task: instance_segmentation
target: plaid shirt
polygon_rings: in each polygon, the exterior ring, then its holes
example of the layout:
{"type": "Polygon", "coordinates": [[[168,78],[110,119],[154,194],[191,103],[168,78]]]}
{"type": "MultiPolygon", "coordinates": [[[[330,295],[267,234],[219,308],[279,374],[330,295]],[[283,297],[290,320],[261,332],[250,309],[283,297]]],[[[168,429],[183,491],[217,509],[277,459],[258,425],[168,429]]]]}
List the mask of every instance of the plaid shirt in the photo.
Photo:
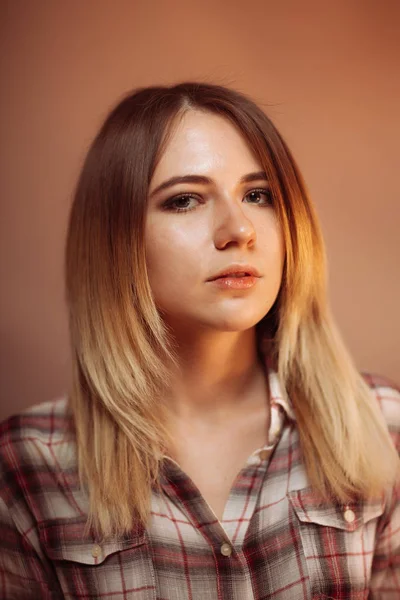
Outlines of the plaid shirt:
{"type": "MultiPolygon", "coordinates": [[[[87,500],[79,488],[73,442],[63,442],[62,434],[69,418],[66,412],[67,398],[62,398],[37,405],[3,422],[0,431],[0,598],[10,600],[54,600],[64,598],[123,600],[320,600],[400,599],[400,490],[396,489],[386,503],[357,503],[347,506],[319,502],[310,487],[301,458],[298,433],[293,408],[282,399],[276,374],[269,371],[272,399],[269,445],[254,452],[236,478],[226,505],[222,521],[218,520],[194,484],[175,462],[165,457],[161,476],[163,494],[153,493],[151,524],[144,530],[138,527],[123,538],[111,539],[101,544],[91,536],[83,538],[82,533],[87,514],[87,500]]],[[[364,375],[380,404],[395,442],[400,448],[400,392],[384,378],[364,375]]]]}

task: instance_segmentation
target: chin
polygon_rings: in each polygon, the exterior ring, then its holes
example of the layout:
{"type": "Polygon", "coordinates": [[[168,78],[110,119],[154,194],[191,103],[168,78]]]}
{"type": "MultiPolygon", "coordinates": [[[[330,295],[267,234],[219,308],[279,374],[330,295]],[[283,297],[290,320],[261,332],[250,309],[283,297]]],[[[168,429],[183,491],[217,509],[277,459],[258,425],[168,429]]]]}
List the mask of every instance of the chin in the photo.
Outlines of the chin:
{"type": "Polygon", "coordinates": [[[259,323],[266,314],[265,312],[254,314],[240,314],[241,310],[236,310],[234,314],[229,315],[227,310],[225,315],[215,315],[215,318],[210,318],[210,315],[203,321],[204,325],[215,330],[229,332],[238,332],[245,331],[254,327],[259,323]]]}
{"type": "Polygon", "coordinates": [[[255,327],[266,315],[270,311],[270,306],[259,307],[261,305],[253,306],[226,305],[217,307],[209,304],[207,308],[203,305],[199,311],[194,310],[186,312],[187,311],[176,313],[176,306],[173,310],[166,310],[162,311],[164,319],[168,322],[171,327],[182,332],[194,334],[201,331],[228,332],[243,332],[255,327]]]}

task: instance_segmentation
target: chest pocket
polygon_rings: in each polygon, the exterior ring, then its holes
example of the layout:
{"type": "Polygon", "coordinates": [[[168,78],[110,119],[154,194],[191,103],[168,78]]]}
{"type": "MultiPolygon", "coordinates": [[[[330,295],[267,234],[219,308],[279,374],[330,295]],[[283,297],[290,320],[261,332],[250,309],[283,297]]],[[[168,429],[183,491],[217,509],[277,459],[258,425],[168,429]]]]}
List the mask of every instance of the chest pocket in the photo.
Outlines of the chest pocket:
{"type": "Polygon", "coordinates": [[[93,536],[83,536],[85,521],[70,519],[58,519],[52,522],[47,521],[39,524],[39,536],[43,550],[52,563],[64,594],[70,597],[79,597],[85,595],[96,597],[109,594],[137,600],[154,600],[157,596],[152,562],[145,531],[133,531],[131,535],[116,539],[109,539],[99,543],[93,536]]]}
{"type": "Polygon", "coordinates": [[[379,520],[384,511],[383,502],[366,503],[360,502],[344,506],[327,502],[321,502],[310,488],[290,492],[288,496],[295,516],[293,520],[301,546],[297,551],[302,552],[308,572],[313,598],[332,599],[344,597],[349,600],[361,600],[368,597],[371,568],[376,538],[376,531],[379,520]]]}

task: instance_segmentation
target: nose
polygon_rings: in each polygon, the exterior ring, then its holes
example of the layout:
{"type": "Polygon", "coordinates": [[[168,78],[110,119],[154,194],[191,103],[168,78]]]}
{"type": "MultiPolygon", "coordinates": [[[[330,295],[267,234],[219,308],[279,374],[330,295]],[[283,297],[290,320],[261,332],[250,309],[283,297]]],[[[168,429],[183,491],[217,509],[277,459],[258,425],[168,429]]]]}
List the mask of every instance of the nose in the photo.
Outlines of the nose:
{"type": "Polygon", "coordinates": [[[244,212],[242,207],[232,202],[230,202],[220,211],[215,219],[214,238],[214,244],[217,249],[223,249],[231,244],[235,244],[241,246],[253,246],[256,241],[256,232],[253,223],[244,212]]]}

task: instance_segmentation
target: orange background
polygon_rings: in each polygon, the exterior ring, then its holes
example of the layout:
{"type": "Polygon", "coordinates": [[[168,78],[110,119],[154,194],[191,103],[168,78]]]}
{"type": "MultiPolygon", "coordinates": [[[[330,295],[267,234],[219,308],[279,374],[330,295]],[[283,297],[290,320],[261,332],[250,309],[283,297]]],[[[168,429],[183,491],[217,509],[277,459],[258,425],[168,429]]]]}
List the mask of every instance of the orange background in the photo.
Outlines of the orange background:
{"type": "Polygon", "coordinates": [[[132,87],[199,79],[229,85],[250,94],[266,110],[286,138],[304,174],[321,220],[328,250],[330,295],[333,311],[359,369],[385,374],[399,383],[400,327],[399,236],[400,44],[399,28],[400,4],[396,0],[286,1],[146,0],[3,0],[1,7],[1,175],[1,406],[0,419],[25,407],[64,394],[69,376],[69,352],[62,269],[67,220],[73,187],[87,147],[109,108],[132,87]]]}

